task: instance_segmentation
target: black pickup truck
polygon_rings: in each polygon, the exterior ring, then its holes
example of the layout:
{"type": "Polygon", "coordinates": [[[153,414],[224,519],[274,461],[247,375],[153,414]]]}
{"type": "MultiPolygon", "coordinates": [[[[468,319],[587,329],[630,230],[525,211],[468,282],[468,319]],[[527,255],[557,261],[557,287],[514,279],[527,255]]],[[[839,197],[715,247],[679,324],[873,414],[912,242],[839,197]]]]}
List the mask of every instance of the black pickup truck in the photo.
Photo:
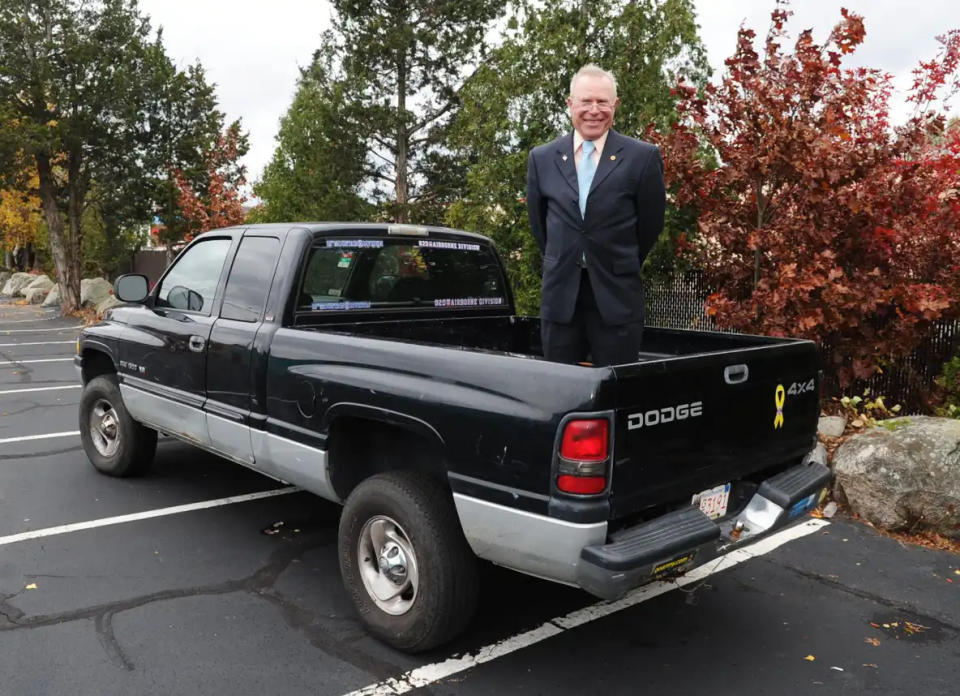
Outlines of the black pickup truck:
{"type": "Polygon", "coordinates": [[[478,595],[476,557],[613,600],[643,583],[681,573],[797,520],[817,502],[831,474],[812,459],[819,409],[818,350],[808,341],[647,327],[637,362],[610,367],[556,364],[541,358],[538,318],[517,316],[502,264],[491,242],[483,236],[441,228],[380,224],[287,224],[238,227],[205,233],[187,246],[151,291],[144,276],[119,277],[114,292],[125,302],[79,336],[76,363],[84,385],[79,416],[84,450],[97,470],[113,476],[131,476],[150,464],[160,431],[344,506],[338,532],[342,579],[369,631],[401,650],[415,651],[437,646],[466,628],[478,595]]]}

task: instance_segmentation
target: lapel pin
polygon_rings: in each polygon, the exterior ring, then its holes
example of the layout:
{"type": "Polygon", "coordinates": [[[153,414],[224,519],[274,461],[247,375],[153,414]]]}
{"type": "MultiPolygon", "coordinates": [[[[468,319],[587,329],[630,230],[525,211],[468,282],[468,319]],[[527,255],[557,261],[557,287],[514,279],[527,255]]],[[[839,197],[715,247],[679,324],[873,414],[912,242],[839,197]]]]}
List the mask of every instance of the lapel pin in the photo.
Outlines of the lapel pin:
{"type": "Polygon", "coordinates": [[[611,155],[610,158],[611,161],[615,161],[616,160],[616,156],[615,155],[611,155]]]}
{"type": "Polygon", "coordinates": [[[562,159],[564,162],[567,161],[568,158],[567,155],[563,155],[562,158],[562,159]]]}

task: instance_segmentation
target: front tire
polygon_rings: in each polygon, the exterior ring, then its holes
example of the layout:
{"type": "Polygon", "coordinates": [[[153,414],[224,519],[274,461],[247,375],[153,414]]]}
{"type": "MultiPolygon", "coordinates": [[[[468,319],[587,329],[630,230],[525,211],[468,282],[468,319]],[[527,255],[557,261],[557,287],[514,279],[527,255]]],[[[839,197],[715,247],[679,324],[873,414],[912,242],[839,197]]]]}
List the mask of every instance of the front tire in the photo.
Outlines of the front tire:
{"type": "Polygon", "coordinates": [[[81,398],[79,414],[79,426],[83,448],[93,466],[103,474],[119,477],[132,476],[144,472],[150,465],[154,457],[157,441],[157,432],[140,424],[132,418],[125,408],[116,375],[108,374],[94,378],[85,385],[81,398]]]}
{"type": "Polygon", "coordinates": [[[428,650],[452,639],[468,625],[476,609],[478,586],[476,559],[465,539],[449,492],[434,478],[413,471],[394,471],[371,477],[359,484],[346,501],[339,526],[339,553],[342,579],[367,629],[378,638],[400,650],[413,653],[428,650]]]}

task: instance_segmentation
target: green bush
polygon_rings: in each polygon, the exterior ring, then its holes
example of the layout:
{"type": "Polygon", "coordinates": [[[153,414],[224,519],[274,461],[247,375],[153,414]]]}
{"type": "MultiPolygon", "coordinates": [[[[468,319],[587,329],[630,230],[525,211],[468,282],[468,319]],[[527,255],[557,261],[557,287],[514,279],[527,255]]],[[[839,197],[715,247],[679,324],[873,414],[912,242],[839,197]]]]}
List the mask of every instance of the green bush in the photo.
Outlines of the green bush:
{"type": "Polygon", "coordinates": [[[945,400],[943,405],[935,410],[938,416],[954,418],[960,418],[960,356],[956,356],[943,365],[942,373],[935,381],[945,391],[945,400]]]}

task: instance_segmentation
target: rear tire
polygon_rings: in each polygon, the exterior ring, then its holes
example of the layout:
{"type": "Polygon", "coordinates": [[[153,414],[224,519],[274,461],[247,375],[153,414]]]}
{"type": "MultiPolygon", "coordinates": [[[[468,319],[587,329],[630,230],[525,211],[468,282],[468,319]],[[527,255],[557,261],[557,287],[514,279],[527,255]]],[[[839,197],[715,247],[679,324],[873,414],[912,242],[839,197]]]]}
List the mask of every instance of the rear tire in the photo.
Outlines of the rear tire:
{"type": "Polygon", "coordinates": [[[339,553],[342,579],[367,629],[377,638],[402,651],[419,652],[433,648],[452,639],[466,628],[475,613],[478,593],[477,562],[464,536],[449,490],[432,477],[414,471],[392,471],[369,478],[359,484],[346,500],[339,526],[339,553]]]}
{"type": "Polygon", "coordinates": [[[81,398],[79,413],[79,427],[83,447],[92,465],[101,473],[112,476],[125,477],[140,474],[148,469],[154,457],[157,443],[157,432],[140,424],[130,416],[123,402],[116,374],[100,375],[85,385],[81,398]]]}

